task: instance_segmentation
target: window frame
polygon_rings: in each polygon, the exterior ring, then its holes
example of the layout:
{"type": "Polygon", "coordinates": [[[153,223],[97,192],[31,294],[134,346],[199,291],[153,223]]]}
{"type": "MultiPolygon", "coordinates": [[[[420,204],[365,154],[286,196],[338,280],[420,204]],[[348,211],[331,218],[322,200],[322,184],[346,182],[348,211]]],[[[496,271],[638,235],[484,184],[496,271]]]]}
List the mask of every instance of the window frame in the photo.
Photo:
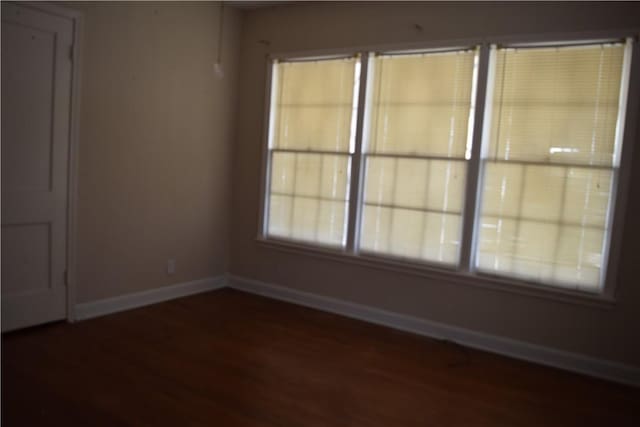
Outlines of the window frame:
{"type": "Polygon", "coordinates": [[[261,167],[261,183],[260,187],[261,209],[259,220],[259,238],[278,241],[291,242],[343,252],[349,251],[350,243],[352,203],[353,192],[357,190],[357,195],[361,191],[354,183],[354,168],[359,169],[361,140],[357,139],[363,125],[360,121],[363,89],[362,88],[363,78],[366,74],[365,56],[357,52],[347,52],[316,56],[289,56],[267,57],[265,105],[265,118],[261,167]],[[346,153],[340,152],[330,152],[319,150],[302,150],[272,149],[270,145],[273,137],[272,133],[273,129],[272,125],[275,115],[274,109],[275,101],[271,96],[275,86],[274,69],[275,62],[306,62],[318,60],[324,60],[347,59],[348,58],[358,58],[360,68],[358,73],[360,80],[357,85],[358,90],[357,97],[357,115],[355,125],[355,135],[351,136],[354,140],[353,153],[350,149],[346,153]],[[347,155],[349,168],[348,191],[349,198],[346,202],[348,207],[348,215],[345,226],[346,231],[344,248],[338,245],[333,245],[321,242],[309,242],[277,236],[268,236],[268,225],[269,199],[271,184],[271,160],[273,151],[314,154],[341,155],[347,155]]]}
{"type": "MultiPolygon", "coordinates": [[[[410,155],[390,153],[381,153],[361,152],[363,174],[360,178],[359,199],[357,203],[357,230],[361,230],[362,220],[362,210],[364,206],[363,198],[365,193],[364,182],[365,159],[368,157],[417,159],[419,158],[433,160],[466,161],[466,180],[460,215],[461,221],[460,237],[461,241],[458,256],[458,264],[450,264],[433,261],[404,258],[393,254],[376,252],[364,249],[360,250],[360,243],[359,236],[356,236],[355,244],[357,249],[355,253],[364,256],[379,259],[387,259],[432,267],[455,272],[466,272],[470,271],[465,265],[464,253],[465,247],[468,243],[464,233],[467,227],[468,197],[470,172],[473,161],[473,148],[475,144],[477,116],[480,100],[484,108],[484,98],[478,98],[480,59],[483,47],[481,44],[466,45],[462,44],[452,44],[451,46],[431,47],[420,49],[391,49],[379,50],[375,53],[379,55],[392,55],[433,54],[453,52],[476,51],[474,61],[478,58],[473,70],[470,108],[473,112],[473,117],[467,127],[467,132],[472,126],[471,133],[466,139],[471,139],[472,149],[471,157],[467,159],[452,158],[424,155],[410,155]]],[[[364,114],[370,113],[373,109],[365,102],[372,99],[372,88],[369,83],[362,107],[364,114]]],[[[367,116],[366,121],[363,125],[363,131],[370,129],[367,116]]]]}
{"type": "MultiPolygon", "coordinates": [[[[621,38],[612,38],[542,42],[518,43],[489,43],[489,55],[497,55],[500,49],[523,48],[571,47],[613,42],[623,42],[625,51],[623,58],[619,103],[618,104],[619,110],[616,126],[616,133],[614,145],[622,144],[621,150],[613,153],[614,159],[619,158],[617,167],[615,159],[611,166],[596,166],[596,168],[610,170],[612,175],[611,186],[612,190],[607,210],[607,215],[605,222],[604,239],[602,253],[604,270],[601,274],[602,286],[599,291],[575,290],[577,292],[595,295],[609,294],[613,300],[614,289],[606,289],[614,279],[610,279],[610,251],[612,244],[612,236],[615,225],[613,219],[619,209],[617,204],[619,193],[620,174],[622,167],[622,150],[626,145],[623,134],[618,142],[618,129],[621,124],[623,131],[627,131],[626,114],[629,110],[628,105],[628,94],[630,90],[629,72],[631,63],[626,63],[636,56],[633,51],[637,45],[634,38],[629,37],[621,38]]],[[[476,262],[478,232],[475,233],[472,251],[472,269],[478,276],[497,277],[509,277],[508,275],[474,269],[476,262]]],[[[479,203],[482,197],[481,188],[485,174],[485,169],[490,160],[484,157],[482,151],[477,158],[479,166],[477,199],[479,203]]],[[[490,136],[491,118],[492,110],[490,114],[482,117],[485,123],[482,132],[480,150],[487,149],[490,136]]],[[[494,75],[495,71],[496,59],[490,57],[487,81],[487,90],[493,94],[494,75]]],[[[520,279],[512,278],[547,288],[563,288],[557,283],[520,279]]],[[[482,209],[477,209],[473,225],[478,224],[482,209]]],[[[541,163],[541,165],[552,166],[561,166],[561,163],[541,163]]],[[[583,167],[577,164],[566,164],[567,167],[583,167]]],[[[491,105],[493,100],[489,97],[486,104],[491,105]]],[[[539,162],[531,161],[522,163],[537,164],[539,162]]],[[[584,166],[584,168],[593,168],[593,166],[584,166]]]]}
{"type": "Polygon", "coordinates": [[[629,191],[634,138],[636,134],[639,103],[638,97],[628,95],[637,93],[640,88],[640,44],[638,40],[639,29],[628,31],[614,31],[553,33],[408,43],[402,43],[267,54],[265,60],[265,92],[260,184],[260,204],[256,242],[262,247],[386,270],[458,284],[591,306],[610,307],[615,304],[623,233],[629,191]],[[620,161],[611,197],[609,218],[610,234],[604,253],[606,258],[604,278],[601,290],[594,292],[560,287],[556,285],[485,273],[474,269],[477,241],[477,231],[483,174],[481,152],[490,121],[485,121],[485,111],[490,90],[490,68],[495,62],[490,61],[491,46],[532,46],[598,43],[614,40],[631,40],[630,55],[625,57],[629,64],[623,64],[623,81],[626,87],[619,105],[626,106],[619,118],[624,130],[621,139],[620,161]],[[474,48],[478,47],[478,63],[475,92],[475,113],[473,117],[472,151],[468,166],[462,218],[463,219],[459,265],[447,265],[408,259],[391,255],[360,252],[358,245],[361,225],[364,172],[362,151],[367,113],[366,103],[371,89],[368,69],[370,53],[411,53],[474,48]],[[299,61],[342,58],[359,54],[361,63],[355,134],[355,146],[351,159],[346,244],[344,248],[271,236],[267,234],[268,201],[270,192],[270,138],[273,100],[271,98],[274,61],[299,61]]]}

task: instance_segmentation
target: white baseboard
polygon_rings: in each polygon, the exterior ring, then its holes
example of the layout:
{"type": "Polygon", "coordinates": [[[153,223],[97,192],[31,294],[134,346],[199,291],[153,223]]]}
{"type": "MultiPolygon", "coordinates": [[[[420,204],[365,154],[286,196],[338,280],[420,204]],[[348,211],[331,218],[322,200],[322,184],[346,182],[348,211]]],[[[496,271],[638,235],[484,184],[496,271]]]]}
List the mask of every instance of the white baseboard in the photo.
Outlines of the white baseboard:
{"type": "Polygon", "coordinates": [[[206,278],[162,287],[146,291],[109,298],[87,303],[76,304],[75,308],[76,320],[83,320],[96,317],[157,303],[173,299],[222,288],[225,286],[225,276],[221,276],[206,278]]]}
{"type": "Polygon", "coordinates": [[[448,340],[469,347],[587,375],[635,386],[640,386],[640,368],[590,357],[575,353],[563,351],[457,327],[341,300],[300,291],[251,279],[230,275],[227,280],[227,286],[235,289],[329,312],[429,337],[448,340]]]}

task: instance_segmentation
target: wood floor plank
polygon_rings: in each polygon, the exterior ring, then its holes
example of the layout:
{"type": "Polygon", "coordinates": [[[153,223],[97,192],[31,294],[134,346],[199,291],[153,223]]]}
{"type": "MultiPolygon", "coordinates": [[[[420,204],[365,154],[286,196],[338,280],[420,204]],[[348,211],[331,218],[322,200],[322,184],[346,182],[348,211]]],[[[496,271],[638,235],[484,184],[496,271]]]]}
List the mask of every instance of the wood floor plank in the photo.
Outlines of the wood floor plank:
{"type": "Polygon", "coordinates": [[[491,354],[233,290],[225,289],[73,324],[58,323],[2,335],[2,421],[5,426],[76,425],[195,426],[535,426],[637,426],[640,419],[640,390],[491,354]]]}

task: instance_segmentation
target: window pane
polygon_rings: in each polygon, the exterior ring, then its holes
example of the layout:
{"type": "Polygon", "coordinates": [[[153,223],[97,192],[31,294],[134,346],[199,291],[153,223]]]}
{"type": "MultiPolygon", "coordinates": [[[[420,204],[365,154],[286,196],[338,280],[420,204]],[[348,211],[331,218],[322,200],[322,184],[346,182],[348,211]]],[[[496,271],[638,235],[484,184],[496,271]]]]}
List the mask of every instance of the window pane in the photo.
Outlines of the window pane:
{"type": "Polygon", "coordinates": [[[428,261],[455,264],[458,260],[461,226],[460,216],[464,194],[466,163],[462,161],[453,161],[401,158],[369,157],[367,161],[367,176],[364,200],[365,204],[361,237],[361,247],[365,250],[428,261]],[[442,215],[445,213],[453,213],[456,215],[442,215]]]}
{"type": "Polygon", "coordinates": [[[319,196],[320,191],[322,155],[295,154],[296,160],[296,172],[294,186],[294,192],[296,195],[309,196],[319,196]]]}
{"type": "Polygon", "coordinates": [[[519,164],[497,163],[487,162],[485,166],[484,186],[483,197],[482,212],[483,216],[505,217],[517,217],[520,212],[520,196],[522,189],[522,183],[524,170],[523,166],[519,164]]]}
{"type": "Polygon", "coordinates": [[[597,289],[600,279],[600,271],[602,267],[603,256],[602,256],[604,236],[603,230],[597,228],[581,227],[565,227],[561,231],[558,247],[558,263],[556,271],[556,279],[560,282],[565,282],[569,284],[578,283],[580,288],[587,289],[597,289]]]}
{"type": "Polygon", "coordinates": [[[493,95],[492,124],[488,154],[489,158],[509,160],[513,159],[546,162],[613,166],[613,159],[624,45],[610,45],[517,49],[499,49],[496,56],[495,90],[493,95]]]}
{"type": "Polygon", "coordinates": [[[611,196],[612,182],[612,171],[603,169],[569,168],[567,174],[566,193],[565,206],[563,218],[564,222],[596,226],[601,226],[606,223],[606,219],[608,203],[611,196]]]}
{"type": "Polygon", "coordinates": [[[370,74],[374,77],[370,116],[370,134],[368,144],[368,151],[374,153],[392,153],[415,154],[464,158],[467,143],[468,123],[471,105],[475,51],[459,51],[455,52],[411,55],[397,55],[377,56],[370,64],[372,68],[370,74]]]}
{"type": "Polygon", "coordinates": [[[370,148],[371,152],[383,153],[422,154],[435,156],[463,158],[465,154],[467,138],[467,121],[469,112],[454,105],[446,107],[433,107],[398,105],[385,105],[379,107],[378,114],[374,116],[370,148]]]}
{"type": "Polygon", "coordinates": [[[284,152],[273,152],[271,167],[271,192],[284,194],[314,196],[342,200],[346,200],[348,189],[348,168],[349,156],[343,155],[308,154],[284,152]]]}
{"type": "Polygon", "coordinates": [[[318,199],[302,197],[293,198],[293,210],[291,222],[291,237],[296,240],[316,241],[319,206],[320,201],[318,199]]]}
{"type": "Polygon", "coordinates": [[[612,196],[613,177],[616,172],[616,131],[624,49],[622,44],[546,48],[498,49],[495,55],[495,73],[491,126],[483,168],[481,215],[478,228],[477,267],[482,271],[571,288],[598,291],[601,286],[608,209],[612,196]]]}
{"type": "Polygon", "coordinates": [[[466,174],[466,163],[461,161],[452,161],[421,159],[375,157],[368,157],[366,164],[366,181],[364,198],[366,203],[408,207],[459,213],[462,209],[462,204],[466,174]]]}
{"type": "Polygon", "coordinates": [[[453,264],[457,263],[460,244],[461,226],[461,219],[459,215],[442,214],[413,209],[392,208],[369,205],[364,205],[361,245],[362,251],[391,255],[404,258],[440,263],[453,264]]]}
{"type": "Polygon", "coordinates": [[[358,84],[356,74],[359,69],[358,58],[300,62],[287,62],[274,64],[273,70],[275,82],[273,86],[272,101],[273,126],[272,133],[271,148],[305,150],[309,149],[348,152],[351,139],[351,129],[354,116],[354,86],[358,84]]]}
{"type": "Polygon", "coordinates": [[[493,217],[484,217],[481,222],[480,254],[478,260],[478,267],[482,270],[496,273],[507,272],[512,276],[542,282],[547,282],[553,279],[559,224],[532,221],[504,219],[493,217]]]}
{"type": "Polygon", "coordinates": [[[392,212],[392,208],[369,205],[364,205],[362,214],[361,237],[360,246],[362,250],[380,253],[388,253],[390,246],[392,212]]]}
{"type": "Polygon", "coordinates": [[[463,207],[465,185],[466,183],[466,162],[458,161],[448,161],[432,160],[430,163],[430,171],[428,185],[427,201],[426,208],[433,210],[460,213],[463,207]]]}
{"type": "Polygon", "coordinates": [[[343,245],[346,218],[345,214],[348,197],[348,171],[349,155],[334,155],[281,152],[273,151],[271,165],[271,200],[269,208],[269,221],[268,234],[298,240],[312,241],[332,245],[343,245]]]}
{"type": "Polygon", "coordinates": [[[303,197],[296,197],[273,195],[270,198],[270,217],[268,233],[271,236],[304,241],[310,241],[333,246],[344,246],[346,220],[345,214],[347,210],[346,202],[336,202],[303,197]]]}
{"type": "Polygon", "coordinates": [[[549,166],[514,165],[488,162],[485,166],[484,197],[479,231],[478,266],[480,270],[582,289],[598,290],[599,283],[607,208],[610,196],[612,172],[608,170],[549,166]]]}
{"type": "Polygon", "coordinates": [[[603,230],[595,228],[568,226],[538,222],[509,220],[492,217],[484,217],[482,223],[482,235],[478,266],[482,270],[496,273],[507,272],[516,277],[587,290],[597,289],[599,285],[604,234],[603,230]]]}
{"type": "Polygon", "coordinates": [[[336,246],[344,246],[346,233],[346,222],[347,202],[333,202],[324,200],[320,202],[317,223],[317,241],[321,243],[336,246]]]}
{"type": "MultiPolygon", "coordinates": [[[[397,169],[397,159],[393,158],[377,157],[369,157],[366,163],[366,178],[364,199],[366,203],[390,205],[393,204],[394,196],[395,184],[397,169]]],[[[417,204],[421,205],[420,200],[416,200],[417,204]]],[[[415,192],[420,193],[419,187],[415,192]]],[[[422,185],[424,188],[426,181],[422,185]]]]}
{"type": "Polygon", "coordinates": [[[324,198],[333,199],[348,200],[349,182],[349,156],[327,155],[321,155],[322,159],[320,179],[320,196],[324,198]]]}
{"type": "Polygon", "coordinates": [[[515,252],[516,234],[517,220],[505,219],[500,217],[488,216],[484,215],[481,219],[480,226],[479,252],[477,258],[477,265],[480,270],[495,272],[508,272],[512,271],[513,265],[513,256],[515,252]]]}
{"type": "Polygon", "coordinates": [[[423,258],[427,260],[432,260],[449,264],[457,264],[459,257],[459,253],[462,225],[462,220],[460,215],[456,215],[432,213],[428,213],[425,218],[425,228],[424,237],[425,243],[423,247],[423,258]]]}
{"type": "Polygon", "coordinates": [[[274,147],[285,149],[308,149],[347,152],[349,145],[349,141],[351,121],[351,106],[337,106],[331,105],[322,107],[309,106],[282,107],[279,112],[279,118],[274,141],[274,147]]]}
{"type": "Polygon", "coordinates": [[[293,153],[279,153],[276,152],[272,153],[271,166],[271,177],[270,184],[272,193],[286,194],[290,195],[294,194],[294,189],[296,176],[297,158],[297,154],[293,153]]]}
{"type": "Polygon", "coordinates": [[[524,174],[522,184],[520,217],[528,219],[551,221],[558,222],[561,216],[564,203],[563,195],[566,183],[566,168],[561,167],[533,166],[523,166],[524,174]]]}
{"type": "Polygon", "coordinates": [[[546,282],[553,278],[554,256],[554,248],[556,244],[558,235],[558,225],[547,223],[528,221],[519,221],[516,229],[515,244],[512,272],[517,276],[536,281],[546,282]]]}
{"type": "Polygon", "coordinates": [[[281,237],[291,237],[291,222],[293,210],[293,198],[288,196],[272,195],[269,200],[269,211],[268,234],[272,236],[281,237]]]}

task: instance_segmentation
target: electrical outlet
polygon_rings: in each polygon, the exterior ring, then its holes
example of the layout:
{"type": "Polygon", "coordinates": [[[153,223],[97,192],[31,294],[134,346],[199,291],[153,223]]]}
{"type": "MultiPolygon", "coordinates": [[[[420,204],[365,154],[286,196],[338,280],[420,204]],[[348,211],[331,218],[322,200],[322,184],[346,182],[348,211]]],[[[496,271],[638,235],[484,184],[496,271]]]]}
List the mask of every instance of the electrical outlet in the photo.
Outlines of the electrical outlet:
{"type": "Polygon", "coordinates": [[[176,260],[174,259],[168,259],[167,264],[167,273],[168,275],[172,275],[175,274],[176,268],[176,260]]]}
{"type": "Polygon", "coordinates": [[[224,70],[222,65],[220,62],[216,62],[214,65],[214,70],[215,74],[218,79],[222,79],[224,76],[224,70]]]}

